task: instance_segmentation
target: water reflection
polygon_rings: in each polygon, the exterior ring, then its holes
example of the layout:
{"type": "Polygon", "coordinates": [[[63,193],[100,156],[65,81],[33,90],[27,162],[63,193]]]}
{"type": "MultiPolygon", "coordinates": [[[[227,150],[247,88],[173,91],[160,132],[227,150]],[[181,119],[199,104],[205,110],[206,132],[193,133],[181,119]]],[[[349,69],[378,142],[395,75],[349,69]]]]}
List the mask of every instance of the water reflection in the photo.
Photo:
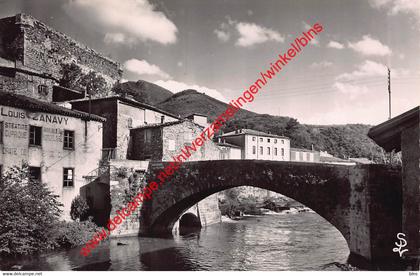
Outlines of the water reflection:
{"type": "Polygon", "coordinates": [[[19,259],[1,263],[2,269],[9,269],[16,264],[23,266],[21,270],[322,270],[326,264],[336,262],[345,263],[349,253],[346,242],[337,230],[318,215],[309,213],[282,215],[271,215],[260,217],[247,217],[243,220],[226,222],[208,227],[199,232],[167,239],[160,238],[130,237],[110,240],[102,244],[88,257],[84,257],[79,254],[80,248],[59,252],[53,252],[36,257],[19,259]],[[126,245],[116,245],[120,242],[126,245]]]}

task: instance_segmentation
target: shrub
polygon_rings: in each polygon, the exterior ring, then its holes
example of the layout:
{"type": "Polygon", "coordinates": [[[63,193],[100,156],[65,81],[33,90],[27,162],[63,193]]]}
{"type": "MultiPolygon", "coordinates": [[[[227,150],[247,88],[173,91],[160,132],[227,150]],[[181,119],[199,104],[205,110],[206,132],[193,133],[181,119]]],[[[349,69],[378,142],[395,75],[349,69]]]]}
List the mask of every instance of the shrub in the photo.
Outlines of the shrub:
{"type": "Polygon", "coordinates": [[[72,248],[77,246],[82,245],[89,241],[92,237],[100,228],[96,226],[96,224],[92,222],[91,217],[87,220],[82,222],[77,221],[67,222],[62,221],[55,226],[55,233],[53,236],[54,246],[62,248],[72,248]]]}
{"type": "Polygon", "coordinates": [[[72,200],[71,206],[70,215],[73,220],[80,220],[78,221],[86,220],[89,209],[89,207],[86,201],[79,195],[72,200]]]}
{"type": "Polygon", "coordinates": [[[13,167],[7,170],[0,178],[0,254],[5,255],[14,255],[29,254],[53,247],[53,242],[50,238],[53,227],[58,221],[61,213],[60,207],[63,205],[57,200],[57,196],[51,193],[48,189],[45,184],[30,178],[27,164],[20,167],[13,167]]]}

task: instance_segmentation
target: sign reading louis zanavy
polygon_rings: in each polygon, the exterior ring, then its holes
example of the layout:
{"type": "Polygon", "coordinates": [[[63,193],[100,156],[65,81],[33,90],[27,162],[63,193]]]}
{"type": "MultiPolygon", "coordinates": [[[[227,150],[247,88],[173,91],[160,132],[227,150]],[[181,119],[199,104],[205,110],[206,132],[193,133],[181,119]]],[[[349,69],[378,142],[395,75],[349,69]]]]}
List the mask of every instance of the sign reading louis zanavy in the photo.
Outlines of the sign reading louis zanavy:
{"type": "Polygon", "coordinates": [[[13,108],[7,107],[0,107],[0,115],[3,117],[7,117],[19,119],[29,119],[35,121],[39,121],[47,123],[58,124],[62,124],[67,125],[68,121],[68,118],[58,115],[42,113],[35,113],[27,111],[23,111],[17,110],[13,108]]]}

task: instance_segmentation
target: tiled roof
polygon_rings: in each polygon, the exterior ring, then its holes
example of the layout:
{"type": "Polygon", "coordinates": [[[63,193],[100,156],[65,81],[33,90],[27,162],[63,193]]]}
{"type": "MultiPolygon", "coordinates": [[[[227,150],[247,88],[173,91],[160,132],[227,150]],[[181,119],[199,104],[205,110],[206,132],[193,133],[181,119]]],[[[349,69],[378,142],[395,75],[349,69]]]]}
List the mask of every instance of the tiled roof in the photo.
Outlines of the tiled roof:
{"type": "Polygon", "coordinates": [[[306,152],[315,152],[317,151],[301,148],[290,148],[291,151],[306,152]]]}
{"type": "Polygon", "coordinates": [[[228,147],[237,148],[241,149],[241,147],[239,146],[224,142],[218,142],[217,145],[222,146],[228,147]]]}
{"type": "Polygon", "coordinates": [[[92,120],[101,122],[105,122],[107,120],[104,118],[93,114],[89,114],[84,112],[72,110],[67,108],[50,103],[41,101],[36,99],[17,94],[0,91],[0,105],[24,109],[33,111],[42,112],[61,115],[78,118],[86,120],[92,120]]]}
{"type": "Polygon", "coordinates": [[[204,129],[204,127],[189,120],[182,120],[182,119],[180,120],[171,122],[161,123],[151,124],[145,125],[138,127],[133,128],[130,130],[143,129],[152,128],[156,128],[170,126],[186,122],[188,122],[195,125],[201,129],[204,129]]]}
{"type": "Polygon", "coordinates": [[[266,133],[264,132],[251,129],[243,129],[239,130],[226,133],[220,136],[221,137],[231,136],[242,135],[246,134],[251,135],[260,136],[278,138],[285,139],[289,139],[288,137],[284,136],[277,135],[273,134],[266,133]]]}
{"type": "Polygon", "coordinates": [[[320,158],[320,162],[329,162],[350,163],[354,163],[354,162],[347,160],[335,157],[333,157],[321,156],[320,158]]]}
{"type": "MultiPolygon", "coordinates": [[[[110,96],[93,99],[91,99],[92,102],[96,101],[100,101],[119,100],[125,103],[130,104],[137,107],[144,108],[156,111],[174,118],[180,117],[176,115],[156,107],[145,103],[139,102],[133,99],[128,98],[117,95],[113,95],[115,96],[110,96]]],[[[73,102],[77,103],[78,102],[87,102],[90,100],[86,99],[81,99],[83,100],[78,100],[70,101],[71,103],[73,102]]]]}

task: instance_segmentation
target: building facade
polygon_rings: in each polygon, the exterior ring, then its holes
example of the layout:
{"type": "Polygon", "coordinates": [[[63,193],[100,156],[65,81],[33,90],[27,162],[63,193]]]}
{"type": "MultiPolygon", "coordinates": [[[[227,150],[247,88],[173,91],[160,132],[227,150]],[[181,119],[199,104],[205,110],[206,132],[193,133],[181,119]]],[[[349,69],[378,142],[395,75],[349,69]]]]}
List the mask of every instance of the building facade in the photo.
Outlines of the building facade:
{"type": "Polygon", "coordinates": [[[130,130],[136,128],[153,124],[178,121],[177,116],[147,104],[141,103],[132,99],[119,96],[113,96],[109,97],[89,100],[79,100],[71,101],[72,109],[81,111],[98,115],[107,119],[106,123],[104,124],[103,149],[104,158],[111,159],[128,159],[128,151],[130,140],[130,130]]]}
{"type": "Polygon", "coordinates": [[[23,163],[28,163],[31,176],[45,183],[53,193],[59,196],[59,200],[64,204],[63,211],[63,219],[70,220],[70,210],[71,202],[79,193],[80,187],[84,185],[84,176],[97,167],[101,159],[102,137],[102,124],[106,120],[100,117],[72,110],[23,96],[0,91],[0,164],[4,170],[12,166],[19,166],[23,163]]]}
{"type": "Polygon", "coordinates": [[[241,147],[242,150],[241,155],[241,159],[271,160],[276,161],[290,161],[290,140],[288,137],[276,135],[250,129],[241,129],[218,136],[222,142],[232,144],[241,147]]]}
{"type": "Polygon", "coordinates": [[[318,151],[311,150],[299,148],[290,148],[290,161],[299,162],[320,162],[320,152],[318,151]]]}
{"type": "MultiPolygon", "coordinates": [[[[131,130],[131,139],[130,159],[139,160],[162,161],[173,161],[173,158],[180,154],[185,145],[190,145],[195,138],[200,135],[203,130],[202,127],[189,120],[180,120],[182,121],[177,121],[159,124],[147,125],[137,128],[131,130]]],[[[208,141],[199,148],[191,156],[187,161],[212,160],[216,160],[220,159],[220,151],[216,143],[208,141]]]]}

